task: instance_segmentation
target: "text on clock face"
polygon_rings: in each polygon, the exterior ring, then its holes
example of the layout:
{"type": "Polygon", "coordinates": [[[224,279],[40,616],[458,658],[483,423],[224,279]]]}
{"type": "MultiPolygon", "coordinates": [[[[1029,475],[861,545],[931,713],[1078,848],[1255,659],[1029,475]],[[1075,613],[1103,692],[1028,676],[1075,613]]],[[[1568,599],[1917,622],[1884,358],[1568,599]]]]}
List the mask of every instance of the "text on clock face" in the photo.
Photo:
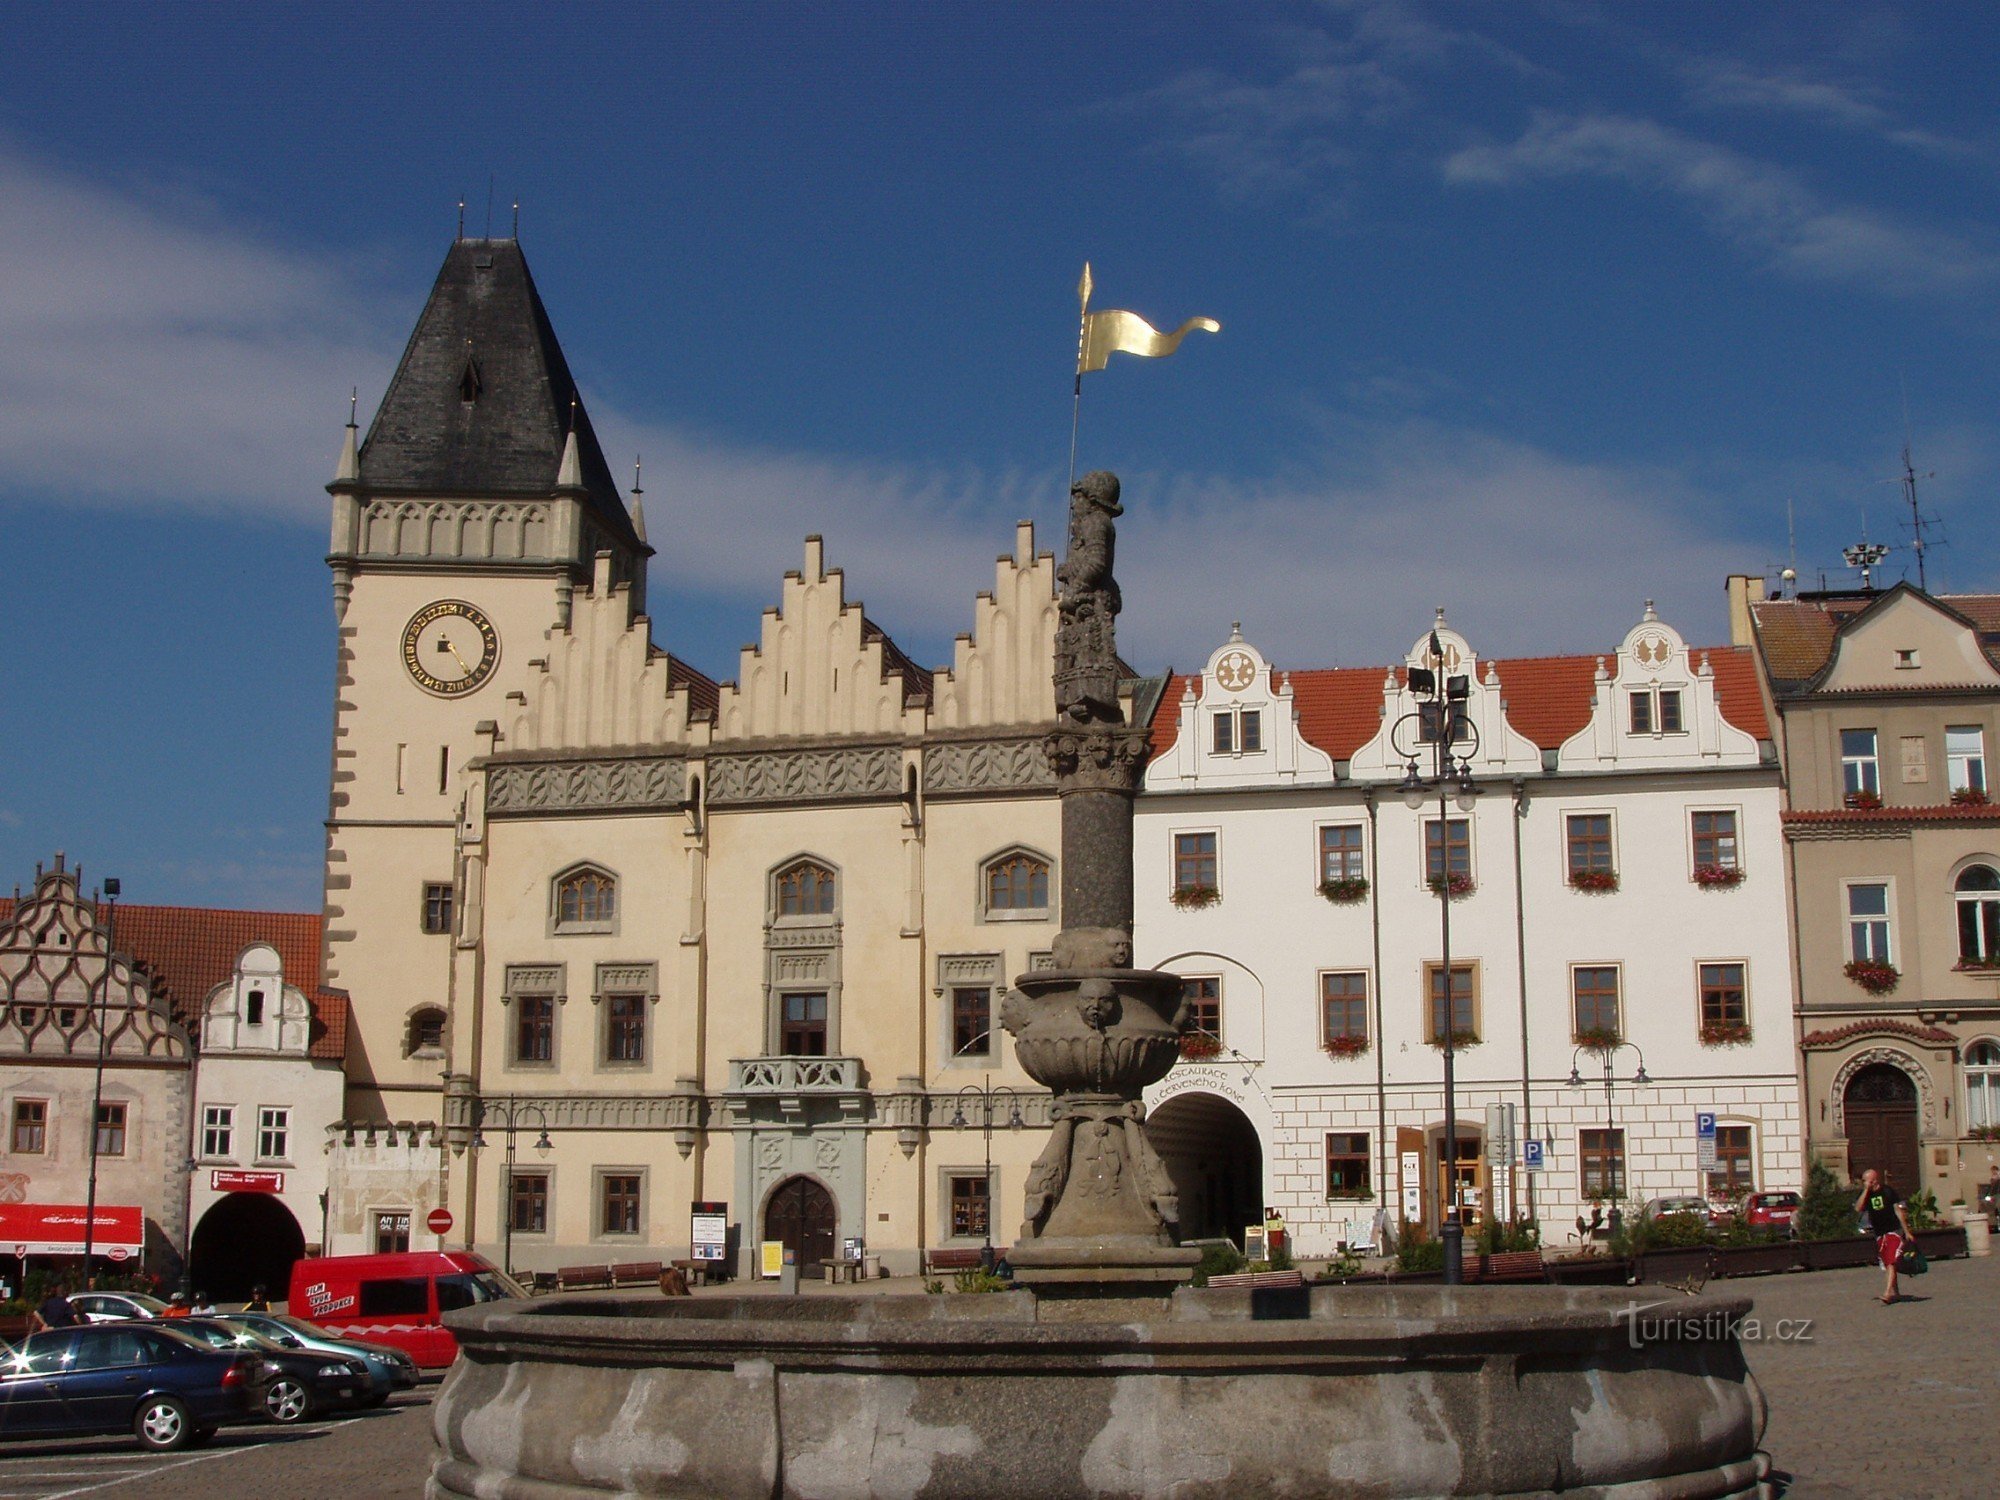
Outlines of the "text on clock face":
{"type": "Polygon", "coordinates": [[[490,676],[498,656],[498,636],[487,616],[465,601],[441,600],[425,606],[413,616],[404,633],[402,653],[406,668],[420,687],[437,694],[450,696],[473,691],[490,676]]]}

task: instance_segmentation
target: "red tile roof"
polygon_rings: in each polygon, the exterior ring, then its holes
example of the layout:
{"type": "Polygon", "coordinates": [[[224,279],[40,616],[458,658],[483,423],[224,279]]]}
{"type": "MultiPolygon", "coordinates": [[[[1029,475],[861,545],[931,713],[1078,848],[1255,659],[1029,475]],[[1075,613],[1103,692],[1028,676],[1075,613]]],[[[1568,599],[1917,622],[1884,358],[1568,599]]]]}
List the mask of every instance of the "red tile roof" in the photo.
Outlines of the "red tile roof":
{"type": "MultiPolygon", "coordinates": [[[[117,949],[133,955],[154,979],[157,991],[167,999],[176,1018],[199,1035],[202,1007],[211,990],[229,979],[244,949],[256,942],[268,943],[278,951],[286,980],[307,995],[315,1019],[308,1056],[337,1061],[344,1059],[349,1014],[346,994],[320,987],[322,920],[320,914],[244,911],[119,903],[116,910],[117,949]]],[[[0,898],[0,922],[10,916],[15,904],[12,898],[0,898]]],[[[108,909],[99,905],[100,922],[108,909]]]]}
{"type": "Polygon", "coordinates": [[[1815,1049],[1835,1047],[1862,1036],[1889,1034],[1936,1046],[1956,1046],[1957,1038],[1951,1033],[1937,1027],[1887,1018],[1877,1017],[1859,1020],[1837,1028],[1809,1032],[1801,1038],[1801,1047],[1815,1049]]]}
{"type": "MultiPolygon", "coordinates": [[[[1542,749],[1556,749],[1589,723],[1598,656],[1583,655],[1494,660],[1510,725],[1542,749]]],[[[1278,671],[1279,680],[1289,677],[1304,738],[1337,759],[1348,759],[1376,733],[1381,723],[1383,684],[1391,669],[1378,667],[1278,671]]],[[[1690,648],[1695,665],[1706,655],[1713,670],[1722,714],[1733,726],[1759,740],[1771,737],[1750,652],[1745,647],[1690,648]]],[[[1191,682],[1198,699],[1203,688],[1200,677],[1176,673],[1169,678],[1150,727],[1151,752],[1157,757],[1172,747],[1177,737],[1181,696],[1191,682]]]]}
{"type": "MultiPolygon", "coordinates": [[[[1762,601],[1750,607],[1769,673],[1778,684],[1801,684],[1822,670],[1831,656],[1837,631],[1856,616],[1884,600],[1892,591],[1831,597],[1762,601]]],[[[1929,595],[1939,605],[1964,617],[1973,625],[1989,658],[2000,667],[2000,594],[1929,595]]]]}
{"type": "Polygon", "coordinates": [[[1781,814],[1785,824],[1839,825],[1844,824],[1892,824],[1904,822],[2000,822],[2000,804],[1964,804],[1947,802],[1942,804],[1901,806],[1889,805],[1878,808],[1835,808],[1791,810],[1781,814]]]}

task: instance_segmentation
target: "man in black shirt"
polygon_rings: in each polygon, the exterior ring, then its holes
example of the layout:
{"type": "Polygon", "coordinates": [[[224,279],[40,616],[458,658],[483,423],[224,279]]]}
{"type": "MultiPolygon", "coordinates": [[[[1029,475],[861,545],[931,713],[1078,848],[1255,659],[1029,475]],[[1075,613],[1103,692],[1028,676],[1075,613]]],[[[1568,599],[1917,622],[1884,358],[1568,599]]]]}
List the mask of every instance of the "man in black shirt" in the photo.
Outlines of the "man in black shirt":
{"type": "Polygon", "coordinates": [[[32,1331],[43,1331],[78,1326],[83,1320],[67,1298],[65,1285],[57,1282],[33,1315],[32,1331]]]}
{"type": "Polygon", "coordinates": [[[1879,1300],[1890,1305],[1898,1300],[1898,1262],[1905,1246],[1914,1242],[1904,1199],[1887,1181],[1884,1172],[1871,1168],[1864,1173],[1861,1195],[1856,1199],[1855,1210],[1865,1218],[1870,1232],[1876,1236],[1878,1257],[1886,1272],[1885,1288],[1879,1300]]]}

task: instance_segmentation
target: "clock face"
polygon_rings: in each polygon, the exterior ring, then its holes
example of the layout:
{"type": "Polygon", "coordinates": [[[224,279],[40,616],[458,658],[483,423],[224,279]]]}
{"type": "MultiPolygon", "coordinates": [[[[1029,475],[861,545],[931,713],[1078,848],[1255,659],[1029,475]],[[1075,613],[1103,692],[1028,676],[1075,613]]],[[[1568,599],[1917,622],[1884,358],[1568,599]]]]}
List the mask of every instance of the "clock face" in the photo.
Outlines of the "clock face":
{"type": "Polygon", "coordinates": [[[475,691],[489,679],[498,663],[499,641],[490,620],[474,606],[459,600],[440,600],[425,606],[412,617],[403,635],[402,652],[405,666],[419,686],[436,695],[454,697],[475,691]]]}
{"type": "Polygon", "coordinates": [[[1245,652],[1232,651],[1221,657],[1216,666],[1216,679],[1221,686],[1232,691],[1240,691],[1250,686],[1254,677],[1254,666],[1252,660],[1245,652]]]}

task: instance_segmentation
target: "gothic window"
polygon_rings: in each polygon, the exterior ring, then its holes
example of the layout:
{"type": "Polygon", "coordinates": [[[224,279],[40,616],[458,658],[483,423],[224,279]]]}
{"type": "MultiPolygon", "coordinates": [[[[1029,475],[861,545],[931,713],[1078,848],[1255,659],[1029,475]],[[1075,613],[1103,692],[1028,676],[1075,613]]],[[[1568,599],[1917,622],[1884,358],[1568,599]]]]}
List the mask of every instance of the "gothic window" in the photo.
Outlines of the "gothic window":
{"type": "Polygon", "coordinates": [[[1982,966],[2000,964],[2000,876],[1991,866],[1976,864],[1964,869],[1955,882],[1960,960],[1964,963],[1982,966]]]}
{"type": "Polygon", "coordinates": [[[582,866],[560,875],[554,883],[554,930],[559,933],[599,933],[613,931],[616,918],[617,881],[610,873],[593,866],[582,866]]]}
{"type": "Polygon", "coordinates": [[[984,915],[990,919],[1047,919],[1050,913],[1051,868],[1048,860],[1030,851],[1016,849],[997,856],[983,865],[981,881],[984,915]]]}
{"type": "Polygon", "coordinates": [[[437,1006],[418,1007],[409,1016],[405,1041],[405,1056],[439,1056],[443,1055],[446,1013],[437,1006]]]}
{"type": "Polygon", "coordinates": [[[776,911],[780,919],[831,915],[835,909],[836,879],[831,870],[812,860],[799,860],[780,871],[776,878],[776,911]]]}

